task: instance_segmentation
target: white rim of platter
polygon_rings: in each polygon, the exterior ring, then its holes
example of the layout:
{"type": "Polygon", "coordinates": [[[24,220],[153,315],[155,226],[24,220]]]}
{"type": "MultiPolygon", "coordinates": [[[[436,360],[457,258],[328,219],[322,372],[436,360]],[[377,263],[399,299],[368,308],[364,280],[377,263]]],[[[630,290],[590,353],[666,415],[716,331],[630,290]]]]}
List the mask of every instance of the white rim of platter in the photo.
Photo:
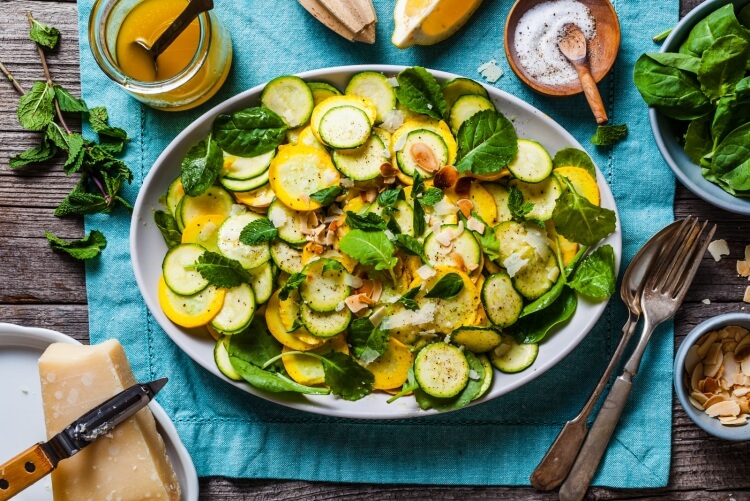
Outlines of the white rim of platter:
{"type": "MultiPolygon", "coordinates": [[[[215,364],[213,355],[214,341],[204,329],[185,329],[170,322],[159,306],[157,286],[161,270],[161,256],[165,255],[167,248],[162,236],[153,219],[153,210],[163,210],[160,199],[170,184],[179,174],[181,160],[192,145],[208,136],[214,118],[218,115],[257,105],[264,85],[259,85],[223,102],[202,115],[177,136],[160,155],[145,178],[138,195],[131,221],[130,249],[136,281],[149,309],[158,323],[175,343],[192,359],[214,375],[244,391],[278,404],[313,413],[345,418],[382,419],[410,418],[430,415],[438,412],[421,410],[413,398],[402,398],[390,404],[385,401],[391,396],[383,392],[373,393],[353,403],[330,395],[318,396],[263,393],[243,382],[234,382],[222,375],[215,364]]],[[[525,371],[515,374],[503,374],[496,371],[492,386],[486,395],[472,404],[488,401],[518,388],[539,376],[559,362],[582,341],[603,313],[608,301],[593,303],[580,296],[578,306],[573,318],[541,343],[537,360],[525,371]]],[[[516,97],[498,89],[486,87],[491,99],[499,110],[513,122],[518,136],[537,140],[552,154],[565,147],[584,149],[574,137],[547,115],[516,97]]],[[[359,65],[321,69],[298,74],[307,81],[326,81],[342,89],[353,74],[362,71],[377,71],[392,77],[406,67],[393,65],[359,65]]],[[[616,211],[615,199],[597,166],[597,180],[601,195],[601,205],[616,211]]],[[[617,230],[601,242],[613,246],[617,270],[620,265],[622,239],[618,214],[617,230]]],[[[460,77],[447,72],[428,70],[441,82],[460,77]]]]}
{"type": "MultiPolygon", "coordinates": [[[[77,340],[58,332],[46,329],[26,327],[0,322],[0,399],[3,403],[3,410],[0,414],[0,462],[4,462],[37,442],[46,440],[44,417],[37,360],[51,343],[81,344],[77,340]]],[[[158,430],[164,441],[167,453],[180,483],[182,501],[197,501],[199,489],[197,473],[189,453],[181,441],[174,425],[164,410],[155,400],[148,404],[155,418],[158,430]]],[[[49,475],[13,497],[19,501],[44,501],[53,499],[50,476],[49,475]]]]}

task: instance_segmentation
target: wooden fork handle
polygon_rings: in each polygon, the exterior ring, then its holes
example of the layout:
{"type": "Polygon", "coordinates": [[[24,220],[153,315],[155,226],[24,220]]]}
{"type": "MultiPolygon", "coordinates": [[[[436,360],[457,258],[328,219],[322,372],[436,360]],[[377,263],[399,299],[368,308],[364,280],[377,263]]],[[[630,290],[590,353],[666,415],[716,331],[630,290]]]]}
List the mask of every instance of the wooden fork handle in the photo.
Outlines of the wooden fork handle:
{"type": "Polygon", "coordinates": [[[608,119],[604,103],[600,94],[598,88],[588,67],[585,63],[574,64],[580,80],[584,94],[598,124],[601,125],[608,123],[608,119]]]}
{"type": "Polygon", "coordinates": [[[0,466],[0,501],[6,501],[42,478],[54,470],[55,466],[44,451],[41,444],[36,444],[8,461],[0,466]]]}

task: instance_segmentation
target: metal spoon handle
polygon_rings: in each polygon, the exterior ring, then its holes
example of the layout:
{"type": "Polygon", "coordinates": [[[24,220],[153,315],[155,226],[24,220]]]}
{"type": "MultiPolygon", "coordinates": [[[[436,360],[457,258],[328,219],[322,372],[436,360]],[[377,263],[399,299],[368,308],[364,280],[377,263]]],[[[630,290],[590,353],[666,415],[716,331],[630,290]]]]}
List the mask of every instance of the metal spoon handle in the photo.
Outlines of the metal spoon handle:
{"type": "Polygon", "coordinates": [[[561,485],[568,475],[588,432],[586,422],[601,394],[620,361],[637,325],[639,316],[631,311],[623,328],[623,334],[617,347],[610,361],[593,392],[580,412],[574,419],[567,422],[550,448],[530,477],[530,482],[535,488],[545,491],[554,489],[561,485]]]}
{"type": "Polygon", "coordinates": [[[150,51],[154,60],[177,38],[198,15],[213,8],[213,0],[191,0],[188,5],[182,12],[159,37],[151,47],[150,51]]]}

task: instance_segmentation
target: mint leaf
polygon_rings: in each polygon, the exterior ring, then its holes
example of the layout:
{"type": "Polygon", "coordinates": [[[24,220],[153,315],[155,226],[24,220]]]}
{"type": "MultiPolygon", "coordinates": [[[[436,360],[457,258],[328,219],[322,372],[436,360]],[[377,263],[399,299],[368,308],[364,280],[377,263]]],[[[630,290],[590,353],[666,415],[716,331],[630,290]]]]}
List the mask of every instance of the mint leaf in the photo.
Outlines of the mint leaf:
{"type": "Polygon", "coordinates": [[[28,130],[37,131],[43,130],[48,124],[52,123],[55,114],[54,105],[54,100],[55,94],[53,89],[44,82],[36,81],[30,90],[20,98],[17,113],[18,118],[21,126],[28,130]]]}
{"type": "Polygon", "coordinates": [[[346,234],[339,242],[340,250],[351,257],[357,260],[362,264],[366,266],[372,266],[377,270],[388,270],[394,283],[396,282],[393,270],[398,261],[393,255],[395,251],[394,246],[382,232],[367,232],[357,229],[353,229],[346,234]]]}
{"type": "Polygon", "coordinates": [[[40,145],[26,150],[17,155],[14,156],[9,159],[9,166],[13,169],[19,168],[32,163],[40,163],[51,159],[57,154],[57,146],[49,140],[46,136],[43,136],[40,145]]]}
{"type": "Polygon", "coordinates": [[[66,241],[57,237],[49,232],[45,231],[45,235],[52,249],[64,252],[76,259],[83,260],[94,258],[106,247],[107,243],[106,239],[102,233],[97,230],[93,230],[81,240],[66,241]]]}
{"type": "Polygon", "coordinates": [[[154,211],[154,220],[162,235],[169,249],[181,243],[182,236],[176,221],[172,214],[168,212],[159,210],[160,211],[154,211]]]}
{"type": "Polygon", "coordinates": [[[496,236],[494,229],[483,220],[479,214],[472,210],[472,217],[480,221],[486,227],[482,235],[475,231],[472,232],[479,243],[486,258],[494,261],[499,258],[499,241],[496,236]]]}
{"type": "Polygon", "coordinates": [[[80,215],[106,211],[109,207],[107,202],[101,193],[91,193],[86,190],[87,177],[82,177],[71,192],[66,196],[54,212],[55,217],[61,217],[71,215],[80,215]]]}
{"type": "Polygon", "coordinates": [[[446,115],[447,105],[440,86],[435,77],[422,67],[416,66],[401,71],[397,76],[398,85],[395,89],[398,100],[404,107],[414,112],[427,115],[437,120],[441,119],[446,115]]]}
{"type": "Polygon", "coordinates": [[[122,128],[112,127],[108,124],[108,114],[105,107],[96,107],[89,110],[89,122],[93,131],[97,133],[100,137],[104,136],[115,139],[123,140],[127,140],[127,134],[122,128]]]}
{"type": "Polygon", "coordinates": [[[424,264],[429,264],[428,260],[424,252],[423,245],[415,238],[407,234],[400,233],[395,235],[395,239],[393,242],[395,246],[408,254],[416,256],[420,258],[424,264]]]}
{"type": "Polygon", "coordinates": [[[342,192],[342,188],[339,186],[332,186],[318,191],[310,195],[310,199],[319,203],[324,207],[331,205],[342,192]]]}
{"type": "Polygon", "coordinates": [[[334,259],[327,259],[322,269],[322,273],[324,274],[329,271],[340,271],[344,270],[343,265],[338,261],[334,259]]]}
{"type": "Polygon", "coordinates": [[[325,376],[325,384],[330,388],[332,393],[337,396],[346,400],[355,401],[360,399],[372,392],[374,381],[374,375],[348,355],[338,352],[331,352],[327,354],[319,357],[323,365],[325,376]]]}
{"type": "Polygon", "coordinates": [[[387,208],[393,208],[397,201],[404,198],[403,190],[399,188],[400,189],[388,189],[383,191],[378,195],[377,200],[378,204],[382,207],[387,208]]]}
{"type": "Polygon", "coordinates": [[[205,192],[216,180],[223,167],[223,154],[217,142],[210,135],[207,139],[199,142],[191,147],[182,161],[181,168],[181,177],[183,186],[185,190],[185,194],[193,197],[198,196],[205,192]]]}
{"type": "Polygon", "coordinates": [[[568,283],[571,287],[583,295],[595,300],[602,300],[607,298],[614,294],[616,285],[615,262],[615,258],[613,248],[609,245],[604,245],[594,251],[582,261],[576,270],[572,280],[568,283]]]}
{"type": "Polygon", "coordinates": [[[75,97],[68,91],[57,83],[53,85],[55,96],[60,107],[61,111],[74,113],[79,112],[87,112],[88,109],[84,101],[75,97]]]}
{"type": "Polygon", "coordinates": [[[31,40],[42,46],[52,49],[57,45],[60,37],[60,31],[56,28],[46,25],[32,18],[32,24],[29,35],[31,40]]]}
{"type": "Polygon", "coordinates": [[[214,252],[205,251],[192,266],[185,267],[198,271],[202,277],[212,285],[223,288],[229,288],[236,287],[243,283],[248,283],[252,280],[250,274],[243,268],[239,262],[214,252]]]}
{"type": "Polygon", "coordinates": [[[357,229],[369,232],[376,231],[384,231],[386,228],[386,223],[384,219],[378,215],[372,212],[368,212],[363,215],[359,215],[350,211],[346,211],[346,224],[352,229],[357,229]]]}
{"type": "Polygon", "coordinates": [[[524,203],[523,193],[516,187],[509,187],[508,206],[509,211],[514,219],[523,221],[528,213],[534,208],[534,204],[529,202],[524,203]]]}
{"type": "Polygon", "coordinates": [[[616,217],[614,211],[591,204],[586,198],[578,195],[567,179],[562,177],[568,188],[566,192],[557,200],[552,218],[557,233],[569,240],[583,245],[592,246],[616,230],[616,217]]]}
{"type": "Polygon", "coordinates": [[[279,299],[283,301],[287,300],[291,292],[297,290],[302,283],[306,278],[306,273],[298,272],[291,275],[290,276],[285,283],[279,290],[279,299]]]}
{"type": "Polygon", "coordinates": [[[626,124],[621,124],[619,125],[600,125],[591,139],[591,143],[598,146],[607,146],[612,145],[624,139],[627,135],[628,130],[626,124]]]}
{"type": "Polygon", "coordinates": [[[239,241],[247,245],[257,245],[266,242],[270,242],[278,235],[278,231],[271,221],[267,218],[261,218],[253,221],[245,226],[241,231],[239,237],[239,241]]]}
{"type": "Polygon", "coordinates": [[[442,200],[444,196],[444,192],[440,189],[435,187],[431,187],[426,189],[420,201],[423,206],[432,206],[436,204],[442,200]]]}
{"type": "Polygon", "coordinates": [[[281,117],[266,107],[251,107],[229,114],[220,114],[213,121],[213,135],[219,146],[224,150],[233,155],[248,157],[257,156],[273,150],[284,141],[286,131],[288,127],[281,117]]]}
{"type": "Polygon", "coordinates": [[[398,299],[399,303],[403,304],[404,307],[412,311],[415,311],[419,309],[419,305],[414,299],[421,289],[421,285],[411,288],[398,299]]]}
{"type": "Polygon", "coordinates": [[[460,293],[464,286],[463,279],[456,273],[448,273],[440,279],[424,297],[427,298],[450,299],[454,297],[460,293]]]}
{"type": "Polygon", "coordinates": [[[514,159],[518,150],[516,134],[513,125],[502,113],[492,110],[484,110],[473,115],[460,126],[457,137],[458,147],[458,161],[455,166],[459,172],[472,172],[476,174],[493,174],[498,172],[514,159]]]}
{"type": "Polygon", "coordinates": [[[347,340],[353,351],[355,357],[360,360],[366,365],[372,362],[384,354],[387,348],[390,335],[388,331],[382,330],[374,326],[368,317],[354,319],[350,325],[347,340]]]}
{"type": "Polygon", "coordinates": [[[594,163],[585,151],[575,148],[568,147],[560,150],[556,153],[553,159],[553,168],[574,166],[583,168],[595,178],[596,170],[594,163]]]}
{"type": "Polygon", "coordinates": [[[63,150],[67,151],[68,155],[63,167],[66,174],[70,175],[79,169],[83,160],[82,157],[83,153],[84,139],[82,135],[77,133],[68,133],[55,122],[51,122],[45,130],[45,137],[54,143],[58,147],[63,150]]]}

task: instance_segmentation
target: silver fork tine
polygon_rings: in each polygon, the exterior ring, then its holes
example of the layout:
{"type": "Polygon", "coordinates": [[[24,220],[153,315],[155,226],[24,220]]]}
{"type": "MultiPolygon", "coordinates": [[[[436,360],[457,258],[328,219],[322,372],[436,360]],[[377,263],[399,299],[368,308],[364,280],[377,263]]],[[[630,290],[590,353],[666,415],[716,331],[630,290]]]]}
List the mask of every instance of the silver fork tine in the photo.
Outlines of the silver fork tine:
{"type": "Polygon", "coordinates": [[[681,301],[684,296],[687,292],[703,257],[714,235],[716,228],[715,223],[711,228],[703,240],[698,252],[694,252],[697,245],[700,241],[700,237],[706,228],[708,221],[706,221],[701,228],[699,233],[691,250],[692,254],[691,258],[684,263],[679,272],[679,281],[675,285],[675,289],[670,289],[670,295],[677,300],[681,301]]]}
{"type": "Polygon", "coordinates": [[[677,230],[661,252],[653,269],[652,274],[647,281],[644,290],[648,289],[655,290],[659,282],[666,276],[674,261],[674,254],[679,251],[681,242],[683,242],[688,232],[690,227],[694,226],[695,222],[689,215],[680,225],[677,230]]]}
{"type": "Polygon", "coordinates": [[[659,289],[663,292],[669,291],[672,296],[674,291],[677,287],[682,273],[689,262],[691,262],[692,253],[696,251],[695,247],[700,241],[700,236],[704,229],[707,223],[704,223],[703,228],[698,228],[698,220],[694,220],[689,229],[688,234],[685,238],[684,242],[679,246],[677,253],[670,266],[669,272],[661,282],[659,289]]]}

